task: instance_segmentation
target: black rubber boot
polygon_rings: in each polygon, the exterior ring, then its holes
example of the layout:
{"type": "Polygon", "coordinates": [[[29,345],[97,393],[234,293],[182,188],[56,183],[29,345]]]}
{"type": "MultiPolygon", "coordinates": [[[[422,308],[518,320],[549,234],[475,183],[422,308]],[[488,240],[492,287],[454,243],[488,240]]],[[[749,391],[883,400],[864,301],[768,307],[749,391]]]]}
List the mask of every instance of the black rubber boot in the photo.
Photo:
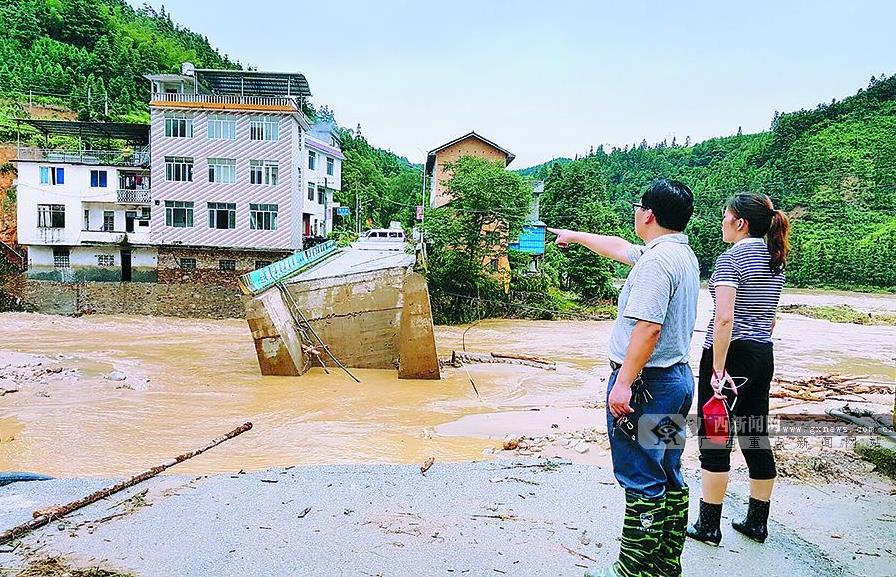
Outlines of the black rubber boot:
{"type": "Polygon", "coordinates": [[[714,504],[706,503],[701,498],[698,520],[692,525],[687,527],[687,536],[702,542],[718,546],[722,538],[720,527],[722,504],[714,504]]]}
{"type": "Polygon", "coordinates": [[[735,530],[760,543],[764,543],[768,536],[767,524],[769,513],[770,502],[757,500],[751,497],[749,501],[748,511],[744,520],[740,521],[733,521],[732,526],[735,530]]]}

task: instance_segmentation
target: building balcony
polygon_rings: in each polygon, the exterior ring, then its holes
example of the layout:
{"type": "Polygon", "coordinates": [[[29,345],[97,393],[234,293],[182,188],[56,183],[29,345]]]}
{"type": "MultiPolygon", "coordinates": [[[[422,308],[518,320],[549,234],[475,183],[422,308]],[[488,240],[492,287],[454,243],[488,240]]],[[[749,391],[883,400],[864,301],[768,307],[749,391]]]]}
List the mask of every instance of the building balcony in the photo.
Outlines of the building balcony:
{"type": "Polygon", "coordinates": [[[50,149],[22,147],[18,149],[17,160],[22,161],[108,166],[149,167],[150,163],[149,147],[142,148],[132,151],[86,150],[70,151],[50,149]]]}
{"type": "Polygon", "coordinates": [[[301,98],[297,96],[252,96],[209,94],[171,93],[152,93],[150,106],[180,108],[220,109],[241,110],[253,110],[287,112],[301,112],[301,98]]]}
{"type": "Polygon", "coordinates": [[[127,243],[132,244],[148,244],[150,241],[149,227],[143,227],[145,230],[136,230],[132,232],[120,231],[92,230],[82,230],[79,239],[80,243],[85,244],[123,244],[126,236],[127,243]]]}
{"type": "Polygon", "coordinates": [[[147,205],[151,203],[151,189],[117,189],[117,203],[124,204],[130,204],[147,205]]]}

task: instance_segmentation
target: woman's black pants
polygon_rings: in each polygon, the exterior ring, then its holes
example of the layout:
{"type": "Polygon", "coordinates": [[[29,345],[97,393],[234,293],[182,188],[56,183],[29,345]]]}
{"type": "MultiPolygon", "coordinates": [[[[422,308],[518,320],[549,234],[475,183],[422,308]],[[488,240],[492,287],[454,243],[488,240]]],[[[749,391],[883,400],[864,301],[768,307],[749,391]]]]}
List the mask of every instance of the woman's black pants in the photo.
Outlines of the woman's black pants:
{"type": "MultiPolygon", "coordinates": [[[[703,406],[713,394],[711,383],[713,359],[712,349],[704,349],[701,359],[698,380],[698,403],[700,458],[702,469],[712,472],[728,472],[730,468],[730,456],[733,445],[733,434],[737,435],[739,444],[749,470],[750,478],[756,480],[768,480],[776,477],[775,462],[768,435],[769,393],[774,370],[773,344],[747,340],[736,340],[731,342],[726,361],[726,371],[733,377],[746,377],[746,382],[738,387],[738,396],[726,388],[724,392],[730,408],[735,403],[729,412],[732,435],[724,445],[713,443],[706,439],[703,418],[703,406]]],[[[744,379],[735,379],[739,383],[744,379]]]]}

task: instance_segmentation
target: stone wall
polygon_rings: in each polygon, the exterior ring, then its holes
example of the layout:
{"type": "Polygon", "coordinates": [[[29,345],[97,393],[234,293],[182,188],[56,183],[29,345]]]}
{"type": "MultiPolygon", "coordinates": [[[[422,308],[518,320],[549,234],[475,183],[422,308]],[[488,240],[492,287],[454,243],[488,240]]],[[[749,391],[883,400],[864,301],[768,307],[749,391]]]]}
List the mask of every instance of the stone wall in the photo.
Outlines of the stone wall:
{"type": "Polygon", "coordinates": [[[205,318],[244,318],[245,312],[241,300],[241,293],[237,287],[190,283],[178,283],[174,284],[91,282],[64,283],[27,279],[22,288],[22,296],[26,310],[51,314],[78,314],[83,313],[144,315],[205,318]]]}
{"type": "Polygon", "coordinates": [[[289,256],[292,251],[245,251],[221,249],[205,249],[170,247],[160,247],[158,251],[158,282],[165,284],[203,284],[236,287],[240,275],[255,270],[257,261],[272,263],[289,256]],[[196,269],[185,269],[180,267],[181,258],[196,259],[196,269]],[[221,270],[220,260],[233,260],[235,265],[235,270],[221,270]]]}

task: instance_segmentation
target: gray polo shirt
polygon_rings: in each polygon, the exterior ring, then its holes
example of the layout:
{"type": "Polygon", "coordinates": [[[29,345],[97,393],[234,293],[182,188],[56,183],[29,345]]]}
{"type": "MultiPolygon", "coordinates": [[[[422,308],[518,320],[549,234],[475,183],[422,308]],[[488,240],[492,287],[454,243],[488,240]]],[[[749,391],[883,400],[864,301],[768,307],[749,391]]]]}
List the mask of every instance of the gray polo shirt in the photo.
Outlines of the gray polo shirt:
{"type": "Polygon", "coordinates": [[[697,301],[699,290],[699,266],[695,254],[689,245],[687,236],[679,233],[660,236],[644,246],[634,246],[628,255],[635,263],[621,291],[618,304],[618,315],[609,341],[609,359],[617,363],[623,362],[636,322],[642,320],[662,325],[659,341],[645,367],[666,367],[688,361],[690,345],[696,318],[697,301]]]}

